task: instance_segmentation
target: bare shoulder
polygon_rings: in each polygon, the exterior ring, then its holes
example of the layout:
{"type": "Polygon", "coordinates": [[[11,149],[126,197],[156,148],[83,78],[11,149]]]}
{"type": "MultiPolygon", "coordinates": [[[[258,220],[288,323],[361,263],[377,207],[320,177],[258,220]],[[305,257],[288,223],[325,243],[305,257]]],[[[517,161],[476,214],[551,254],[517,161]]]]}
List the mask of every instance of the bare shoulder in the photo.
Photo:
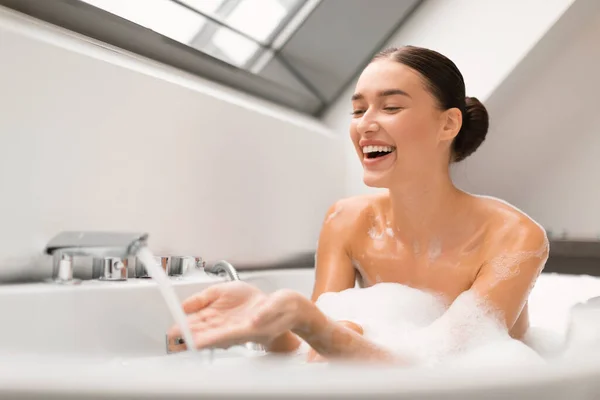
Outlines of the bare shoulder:
{"type": "Polygon", "coordinates": [[[385,201],[387,194],[369,194],[344,198],[337,201],[331,206],[327,212],[324,222],[324,229],[332,231],[351,233],[353,228],[355,229],[368,224],[369,218],[380,210],[382,202],[385,201]]]}
{"type": "Polygon", "coordinates": [[[526,251],[531,251],[540,252],[540,255],[547,254],[548,248],[548,240],[545,229],[536,221],[525,213],[514,206],[503,200],[491,197],[478,196],[477,200],[480,204],[482,208],[488,215],[489,227],[486,234],[488,241],[491,255],[513,251],[517,252],[526,251]]]}

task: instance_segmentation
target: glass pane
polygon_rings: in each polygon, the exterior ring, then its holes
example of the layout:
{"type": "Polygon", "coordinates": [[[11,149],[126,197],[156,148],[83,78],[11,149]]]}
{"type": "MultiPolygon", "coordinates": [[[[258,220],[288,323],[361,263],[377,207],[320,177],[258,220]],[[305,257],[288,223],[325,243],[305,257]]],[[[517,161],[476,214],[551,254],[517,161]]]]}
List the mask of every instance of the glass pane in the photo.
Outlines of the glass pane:
{"type": "Polygon", "coordinates": [[[83,0],[85,2],[138,24],[179,42],[187,44],[193,39],[201,28],[206,24],[207,20],[203,17],[169,0],[83,0]]]}
{"type": "MultiPolygon", "coordinates": [[[[226,27],[222,27],[210,21],[205,28],[205,31],[212,31],[209,35],[205,36],[205,41],[200,40],[193,46],[200,50],[224,61],[239,67],[244,68],[249,60],[253,57],[260,48],[257,43],[231,30],[226,27]]],[[[202,32],[197,36],[202,40],[202,32]]]]}
{"type": "Polygon", "coordinates": [[[260,6],[258,6],[256,0],[242,0],[236,8],[225,18],[225,22],[231,26],[264,43],[286,16],[288,12],[282,4],[277,0],[261,0],[260,6]]]}
{"type": "Polygon", "coordinates": [[[261,42],[265,42],[280,25],[283,21],[303,0],[181,0],[185,3],[199,11],[210,15],[221,22],[238,30],[261,42]]]}
{"type": "Polygon", "coordinates": [[[240,68],[249,68],[249,63],[262,49],[260,43],[267,41],[280,26],[304,0],[179,0],[188,6],[213,17],[223,24],[217,23],[186,7],[171,0],[81,0],[87,3],[119,16],[158,33],[204,52],[240,68]],[[233,28],[248,35],[248,38],[229,28],[233,28]]]}
{"type": "Polygon", "coordinates": [[[228,0],[181,0],[181,3],[184,3],[201,12],[212,16],[218,19],[218,9],[223,6],[223,4],[228,0]]]}

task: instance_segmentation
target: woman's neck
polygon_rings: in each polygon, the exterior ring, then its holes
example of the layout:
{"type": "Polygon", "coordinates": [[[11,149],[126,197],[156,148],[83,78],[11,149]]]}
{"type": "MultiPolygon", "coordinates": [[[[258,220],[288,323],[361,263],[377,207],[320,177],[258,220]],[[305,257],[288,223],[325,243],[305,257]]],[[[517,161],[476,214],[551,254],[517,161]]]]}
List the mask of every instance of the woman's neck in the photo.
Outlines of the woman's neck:
{"type": "Polygon", "coordinates": [[[419,176],[403,182],[389,188],[392,219],[398,231],[399,235],[405,239],[422,243],[440,239],[444,234],[445,228],[453,226],[455,221],[460,217],[460,206],[464,193],[455,187],[447,171],[428,174],[427,176],[419,176]]]}

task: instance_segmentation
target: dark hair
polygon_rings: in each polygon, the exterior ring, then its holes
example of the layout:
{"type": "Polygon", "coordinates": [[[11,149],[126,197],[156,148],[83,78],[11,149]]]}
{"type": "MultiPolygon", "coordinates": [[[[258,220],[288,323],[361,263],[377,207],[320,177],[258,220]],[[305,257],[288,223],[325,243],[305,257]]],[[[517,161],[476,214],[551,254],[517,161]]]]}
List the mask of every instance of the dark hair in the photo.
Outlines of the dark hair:
{"type": "Polygon", "coordinates": [[[423,77],[427,88],[437,99],[442,109],[458,108],[462,112],[463,118],[461,129],[453,141],[451,149],[453,162],[460,162],[477,150],[485,139],[489,125],[488,113],[484,105],[476,97],[466,97],[464,80],[462,75],[454,63],[442,54],[429,49],[412,46],[405,46],[400,48],[393,47],[383,50],[374,57],[373,61],[384,58],[396,61],[407,66],[416,71],[423,77]]]}

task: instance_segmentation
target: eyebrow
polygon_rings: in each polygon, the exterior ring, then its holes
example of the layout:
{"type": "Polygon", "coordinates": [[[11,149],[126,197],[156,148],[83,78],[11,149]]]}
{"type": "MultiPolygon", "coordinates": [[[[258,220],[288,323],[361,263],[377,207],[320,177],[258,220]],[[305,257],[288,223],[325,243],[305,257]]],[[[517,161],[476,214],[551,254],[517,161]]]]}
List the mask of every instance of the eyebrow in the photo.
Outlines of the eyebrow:
{"type": "MultiPolygon", "coordinates": [[[[381,91],[377,94],[379,98],[380,97],[383,97],[397,95],[401,95],[406,96],[410,98],[411,96],[406,92],[400,89],[388,89],[386,90],[381,91]]],[[[365,98],[363,97],[365,96],[360,93],[357,93],[353,94],[351,99],[354,101],[355,100],[359,100],[365,98]]]]}

